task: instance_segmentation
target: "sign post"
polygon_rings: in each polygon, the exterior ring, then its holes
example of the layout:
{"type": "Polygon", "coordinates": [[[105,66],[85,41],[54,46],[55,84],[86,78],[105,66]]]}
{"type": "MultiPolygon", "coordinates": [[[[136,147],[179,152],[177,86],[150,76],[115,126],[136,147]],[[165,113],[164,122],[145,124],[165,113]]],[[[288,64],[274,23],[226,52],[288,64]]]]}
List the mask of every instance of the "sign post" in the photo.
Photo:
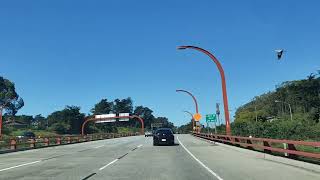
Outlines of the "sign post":
{"type": "Polygon", "coordinates": [[[209,128],[209,123],[212,122],[216,123],[215,124],[214,128],[215,126],[215,134],[217,134],[216,125],[217,118],[216,114],[207,114],[206,117],[206,121],[209,128]]]}

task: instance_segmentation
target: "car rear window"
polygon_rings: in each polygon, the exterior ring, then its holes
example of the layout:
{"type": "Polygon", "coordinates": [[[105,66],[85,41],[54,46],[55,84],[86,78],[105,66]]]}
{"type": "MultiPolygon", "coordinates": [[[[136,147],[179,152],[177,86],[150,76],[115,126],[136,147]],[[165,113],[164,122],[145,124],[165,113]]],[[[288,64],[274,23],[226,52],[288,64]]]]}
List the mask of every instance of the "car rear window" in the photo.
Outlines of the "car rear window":
{"type": "Polygon", "coordinates": [[[155,133],[163,133],[168,134],[172,134],[172,131],[169,129],[163,129],[159,130],[155,133]]]}

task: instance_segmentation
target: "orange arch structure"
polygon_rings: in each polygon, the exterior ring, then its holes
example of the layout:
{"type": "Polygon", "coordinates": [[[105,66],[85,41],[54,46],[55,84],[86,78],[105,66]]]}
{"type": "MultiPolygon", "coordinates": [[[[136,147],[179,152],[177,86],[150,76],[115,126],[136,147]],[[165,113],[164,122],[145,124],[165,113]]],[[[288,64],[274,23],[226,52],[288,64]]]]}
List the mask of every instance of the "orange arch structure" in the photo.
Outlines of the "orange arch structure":
{"type": "Polygon", "coordinates": [[[85,125],[89,122],[94,121],[104,120],[111,119],[119,119],[123,118],[123,119],[127,118],[131,119],[135,118],[139,120],[141,124],[141,129],[140,134],[143,135],[144,133],[144,120],[140,117],[136,115],[133,115],[129,116],[120,116],[116,117],[100,118],[90,118],[85,120],[82,125],[81,130],[81,134],[84,135],[85,135],[84,132],[85,125]]]}

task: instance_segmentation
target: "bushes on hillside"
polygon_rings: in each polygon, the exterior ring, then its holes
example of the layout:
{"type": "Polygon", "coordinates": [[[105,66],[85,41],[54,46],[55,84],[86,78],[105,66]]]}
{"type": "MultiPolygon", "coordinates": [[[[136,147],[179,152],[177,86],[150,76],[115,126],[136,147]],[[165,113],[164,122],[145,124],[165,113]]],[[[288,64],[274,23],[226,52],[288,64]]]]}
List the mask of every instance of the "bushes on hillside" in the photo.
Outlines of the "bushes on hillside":
{"type": "Polygon", "coordinates": [[[271,122],[237,122],[231,124],[232,132],[233,135],[242,136],[249,136],[265,138],[283,139],[302,140],[311,140],[320,141],[320,123],[313,123],[308,121],[294,120],[293,121],[289,120],[275,120],[271,122]]]}

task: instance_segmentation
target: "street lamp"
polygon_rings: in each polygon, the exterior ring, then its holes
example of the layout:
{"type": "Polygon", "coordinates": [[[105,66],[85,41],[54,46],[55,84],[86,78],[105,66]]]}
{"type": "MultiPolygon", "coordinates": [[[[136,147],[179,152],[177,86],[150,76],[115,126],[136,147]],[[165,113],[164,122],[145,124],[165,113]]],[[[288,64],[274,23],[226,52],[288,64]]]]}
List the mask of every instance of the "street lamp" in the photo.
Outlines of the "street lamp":
{"type": "Polygon", "coordinates": [[[180,89],[176,90],[176,92],[182,92],[186,93],[191,96],[194,102],[195,106],[196,113],[200,113],[198,111],[198,104],[196,99],[194,95],[188,91],[180,89]]]}
{"type": "Polygon", "coordinates": [[[291,122],[293,119],[291,106],[289,103],[277,100],[275,100],[275,103],[283,103],[288,105],[289,106],[290,116],[291,122]]]}
{"type": "Polygon", "coordinates": [[[192,119],[192,130],[193,132],[193,128],[195,127],[195,122],[193,116],[193,114],[191,112],[187,111],[182,111],[190,115],[192,119]]]}
{"type": "Polygon", "coordinates": [[[229,115],[228,104],[227,92],[226,87],[226,82],[223,68],[222,68],[221,64],[215,56],[213,55],[208,51],[198,47],[192,46],[180,46],[176,49],[182,50],[187,49],[194,49],[203,53],[209,56],[216,65],[220,73],[222,86],[222,90],[224,106],[225,119],[226,125],[226,131],[227,135],[231,135],[230,119],[229,115]]]}

